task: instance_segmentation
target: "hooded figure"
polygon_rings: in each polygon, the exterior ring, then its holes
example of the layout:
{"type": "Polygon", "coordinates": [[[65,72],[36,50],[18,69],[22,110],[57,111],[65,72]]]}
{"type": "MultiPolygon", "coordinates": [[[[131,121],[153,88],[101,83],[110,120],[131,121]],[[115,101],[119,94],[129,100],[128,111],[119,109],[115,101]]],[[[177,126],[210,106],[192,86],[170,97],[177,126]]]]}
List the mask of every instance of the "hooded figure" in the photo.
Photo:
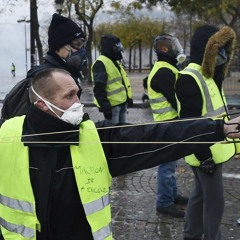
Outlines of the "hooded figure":
{"type": "MultiPolygon", "coordinates": [[[[228,67],[233,55],[233,51],[236,37],[235,32],[230,27],[226,26],[220,29],[214,26],[208,25],[204,25],[196,30],[192,38],[191,43],[190,62],[186,68],[180,72],[180,76],[176,83],[176,93],[178,104],[178,113],[181,118],[206,117],[216,118],[224,116],[228,112],[222,87],[222,83],[227,73],[228,67]]],[[[185,217],[184,234],[184,240],[199,239],[209,239],[220,240],[222,239],[220,227],[222,217],[224,210],[224,199],[222,175],[222,163],[232,158],[236,152],[234,143],[223,146],[222,144],[215,144],[211,147],[207,145],[201,148],[192,155],[185,157],[185,161],[191,166],[193,171],[195,184],[187,206],[185,217]]]]}
{"type": "MultiPolygon", "coordinates": [[[[201,66],[201,72],[203,76],[207,78],[211,77],[217,85],[220,91],[222,87],[222,83],[227,73],[228,67],[232,58],[236,39],[236,35],[234,31],[230,27],[226,26],[220,29],[220,31],[217,27],[210,25],[205,25],[198,28],[195,32],[193,36],[191,41],[190,58],[190,63],[197,64],[201,66]],[[221,58],[220,52],[224,49],[226,60],[223,64],[216,66],[219,58],[221,58]]],[[[181,99],[181,104],[186,104],[188,108],[180,108],[180,115],[184,117],[201,116],[202,107],[203,101],[198,87],[192,77],[188,74],[184,74],[184,77],[182,71],[181,74],[177,81],[176,86],[177,97],[181,99]],[[188,99],[192,99],[190,103],[188,99]],[[191,111],[187,110],[191,108],[191,111]],[[188,96],[186,95],[188,92],[188,96]]]]}
{"type": "Polygon", "coordinates": [[[123,45],[122,44],[119,38],[113,35],[109,34],[108,34],[101,37],[100,46],[100,50],[102,55],[104,55],[109,58],[113,61],[122,60],[123,45]]]}
{"type": "Polygon", "coordinates": [[[217,27],[209,25],[205,25],[198,28],[195,32],[192,38],[191,43],[191,50],[190,54],[191,62],[196,63],[202,66],[202,72],[205,77],[214,77],[215,82],[221,83],[226,75],[230,61],[232,60],[234,47],[235,47],[236,35],[232,28],[225,26],[219,30],[217,27]],[[224,48],[227,58],[224,64],[216,66],[217,61],[219,58],[219,52],[224,48]]]}
{"type": "Polygon", "coordinates": [[[70,19],[55,13],[52,18],[48,31],[48,44],[49,50],[45,56],[43,64],[32,69],[28,73],[28,77],[34,77],[37,73],[43,69],[51,67],[60,68],[67,70],[75,80],[80,89],[81,88],[78,82],[78,78],[80,77],[80,71],[83,65],[86,61],[86,52],[83,47],[85,42],[85,35],[80,27],[74,22],[70,19]],[[63,50],[68,50],[67,54],[63,55],[63,50]],[[80,51],[85,52],[84,56],[79,54],[80,51]],[[69,47],[65,48],[67,44],[69,47]]]}
{"type": "Polygon", "coordinates": [[[93,64],[91,70],[92,77],[94,84],[93,93],[94,91],[94,104],[98,107],[100,112],[103,112],[104,118],[104,126],[115,125],[121,123],[125,123],[126,121],[127,106],[132,106],[133,102],[132,97],[132,91],[129,79],[126,72],[121,63],[122,58],[123,46],[119,38],[116,36],[108,34],[101,37],[100,46],[101,55],[97,59],[93,64]]]}

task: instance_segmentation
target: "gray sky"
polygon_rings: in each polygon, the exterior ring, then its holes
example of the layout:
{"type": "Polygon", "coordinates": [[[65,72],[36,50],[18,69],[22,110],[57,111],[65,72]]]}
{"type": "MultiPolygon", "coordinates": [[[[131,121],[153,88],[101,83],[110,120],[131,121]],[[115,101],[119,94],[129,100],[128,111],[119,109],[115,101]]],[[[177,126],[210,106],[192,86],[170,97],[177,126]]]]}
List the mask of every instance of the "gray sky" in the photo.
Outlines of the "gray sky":
{"type": "MultiPolygon", "coordinates": [[[[11,76],[11,65],[13,61],[16,66],[16,74],[24,77],[26,73],[26,63],[25,32],[25,22],[17,23],[17,20],[24,18],[29,19],[30,14],[29,7],[30,9],[29,2],[21,1],[13,8],[14,12],[10,12],[9,5],[9,0],[0,0],[0,10],[4,9],[4,11],[0,13],[0,41],[1,45],[0,64],[0,76],[11,76]]],[[[54,1],[44,0],[39,0],[38,10],[38,14],[40,25],[43,25],[44,22],[49,22],[52,15],[55,11],[53,4],[54,1]]],[[[30,42],[29,25],[30,24],[26,23],[26,34],[27,50],[28,70],[30,66],[30,55],[29,51],[30,47],[30,42]]],[[[155,8],[151,13],[151,18],[156,19],[162,17],[168,13],[161,10],[161,15],[159,9],[155,8]]],[[[109,15],[101,13],[99,13],[95,20],[96,23],[100,23],[106,19],[109,21],[109,15]]],[[[147,15],[150,13],[145,10],[142,14],[147,15]]]]}
{"type": "MultiPolygon", "coordinates": [[[[1,45],[0,64],[0,77],[11,76],[11,65],[13,61],[16,66],[16,74],[24,77],[26,73],[26,63],[25,32],[25,22],[17,23],[17,20],[24,18],[29,19],[30,13],[29,1],[19,4],[13,8],[14,12],[10,12],[7,4],[8,0],[0,0],[0,9],[4,8],[4,11],[0,15],[0,41],[1,45]]],[[[45,4],[50,1],[44,0],[40,0],[41,3],[38,7],[39,19],[40,23],[46,19],[50,19],[52,15],[55,11],[53,5],[48,3],[47,9],[45,4]]],[[[30,55],[29,51],[30,47],[30,42],[29,23],[26,23],[26,34],[27,50],[28,70],[30,66],[30,55]]]]}

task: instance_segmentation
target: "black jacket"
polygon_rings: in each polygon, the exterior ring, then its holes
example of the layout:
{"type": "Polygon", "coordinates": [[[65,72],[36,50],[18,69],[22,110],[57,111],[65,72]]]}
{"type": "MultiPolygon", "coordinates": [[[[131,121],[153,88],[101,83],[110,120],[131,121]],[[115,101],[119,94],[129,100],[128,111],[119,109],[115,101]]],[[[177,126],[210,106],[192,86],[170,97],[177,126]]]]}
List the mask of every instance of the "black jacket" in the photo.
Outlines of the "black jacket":
{"type": "Polygon", "coordinates": [[[79,75],[79,71],[78,71],[74,68],[67,65],[65,61],[55,53],[48,52],[46,56],[44,58],[44,63],[29,70],[27,74],[27,78],[32,78],[39,72],[45,69],[50,68],[60,68],[65,70],[69,72],[74,79],[76,83],[79,87],[81,91],[81,88],[78,79],[79,75]]]}
{"type": "MultiPolygon", "coordinates": [[[[23,137],[24,141],[33,142],[24,145],[29,146],[30,177],[33,190],[36,201],[37,216],[41,224],[41,233],[37,232],[37,240],[67,240],[92,239],[92,235],[81,202],[77,188],[73,170],[69,146],[74,142],[78,141],[80,132],[76,132],[70,133],[23,137]],[[33,141],[62,141],[62,144],[38,143],[34,144],[33,141]]],[[[111,175],[114,177],[140,170],[153,167],[173,159],[180,158],[193,152],[199,148],[199,144],[188,144],[183,146],[180,144],[166,144],[162,143],[150,144],[144,144],[141,142],[157,142],[168,141],[178,142],[186,139],[190,139],[197,142],[202,141],[218,141],[223,139],[222,128],[222,121],[202,120],[198,121],[190,121],[186,124],[182,122],[171,124],[168,123],[147,125],[111,128],[99,128],[98,131],[101,141],[110,143],[102,144],[106,157],[111,175]],[[123,144],[112,144],[112,142],[127,142],[123,144]],[[133,143],[131,142],[139,142],[139,144],[133,143]]],[[[23,135],[74,130],[79,128],[43,112],[33,106],[31,106],[26,116],[23,127],[23,135]]],[[[88,115],[84,115],[84,120],[88,119],[88,115]]]]}

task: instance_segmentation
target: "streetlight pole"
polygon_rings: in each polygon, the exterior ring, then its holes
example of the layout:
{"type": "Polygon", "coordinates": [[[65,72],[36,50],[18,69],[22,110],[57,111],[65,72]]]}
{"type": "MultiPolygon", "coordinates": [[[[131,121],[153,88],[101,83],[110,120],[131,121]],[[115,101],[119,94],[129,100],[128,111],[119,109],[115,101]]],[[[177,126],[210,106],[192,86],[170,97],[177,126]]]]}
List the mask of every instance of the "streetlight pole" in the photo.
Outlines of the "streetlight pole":
{"type": "Polygon", "coordinates": [[[26,70],[26,74],[28,70],[28,64],[27,49],[27,34],[26,27],[26,23],[29,23],[30,21],[31,20],[26,20],[26,17],[17,21],[19,23],[24,22],[24,29],[25,43],[25,58],[26,64],[25,62],[26,70]]]}
{"type": "Polygon", "coordinates": [[[35,29],[36,26],[35,21],[35,16],[34,12],[37,7],[36,4],[36,0],[30,0],[30,20],[31,18],[30,27],[30,63],[31,69],[36,65],[35,58],[36,58],[35,53],[35,38],[36,34],[35,29]]]}

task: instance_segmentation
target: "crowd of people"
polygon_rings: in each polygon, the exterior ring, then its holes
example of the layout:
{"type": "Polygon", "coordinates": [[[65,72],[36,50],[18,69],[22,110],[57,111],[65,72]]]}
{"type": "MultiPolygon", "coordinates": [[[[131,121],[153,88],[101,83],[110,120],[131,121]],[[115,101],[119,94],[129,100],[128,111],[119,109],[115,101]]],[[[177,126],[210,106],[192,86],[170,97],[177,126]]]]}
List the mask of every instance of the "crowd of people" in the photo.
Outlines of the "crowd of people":
{"type": "Polygon", "coordinates": [[[48,40],[49,50],[43,64],[30,70],[27,75],[31,82],[29,89],[29,107],[23,115],[5,120],[0,129],[0,137],[3,141],[0,146],[0,168],[5,170],[0,174],[0,223],[2,235],[0,239],[30,239],[41,240],[56,239],[61,240],[90,239],[109,240],[113,239],[110,199],[109,195],[112,178],[136,171],[158,166],[158,185],[156,201],[156,212],[185,219],[183,234],[183,240],[198,240],[203,239],[222,240],[220,225],[224,209],[224,202],[222,172],[222,164],[237,153],[237,145],[233,142],[224,145],[205,143],[221,141],[227,137],[233,139],[240,138],[239,128],[240,117],[232,119],[227,123],[222,119],[228,112],[222,86],[233,52],[236,35],[230,27],[217,28],[208,24],[197,28],[191,40],[190,62],[185,69],[179,71],[177,66],[185,60],[184,52],[178,39],[166,33],[159,34],[154,41],[154,48],[158,59],[154,65],[147,79],[147,90],[154,121],[152,125],[135,125],[128,122],[126,116],[127,108],[132,106],[133,100],[131,85],[121,61],[123,48],[121,41],[116,35],[108,34],[101,37],[100,46],[101,54],[90,68],[93,81],[94,102],[104,117],[104,122],[94,123],[84,111],[80,98],[82,90],[79,80],[82,67],[86,63],[84,45],[86,36],[78,25],[68,18],[54,14],[48,30],[48,40]],[[194,186],[190,196],[182,196],[176,185],[175,171],[178,160],[184,158],[191,167],[194,175],[194,186]],[[183,142],[192,142],[183,148],[181,144],[168,144],[168,142],[183,142]],[[178,204],[187,205],[186,213],[178,208],[178,204]],[[196,117],[196,120],[178,121],[179,119],[196,117]],[[163,142],[160,144],[147,144],[151,142],[163,142]],[[171,120],[167,125],[160,123],[171,120]]]}

